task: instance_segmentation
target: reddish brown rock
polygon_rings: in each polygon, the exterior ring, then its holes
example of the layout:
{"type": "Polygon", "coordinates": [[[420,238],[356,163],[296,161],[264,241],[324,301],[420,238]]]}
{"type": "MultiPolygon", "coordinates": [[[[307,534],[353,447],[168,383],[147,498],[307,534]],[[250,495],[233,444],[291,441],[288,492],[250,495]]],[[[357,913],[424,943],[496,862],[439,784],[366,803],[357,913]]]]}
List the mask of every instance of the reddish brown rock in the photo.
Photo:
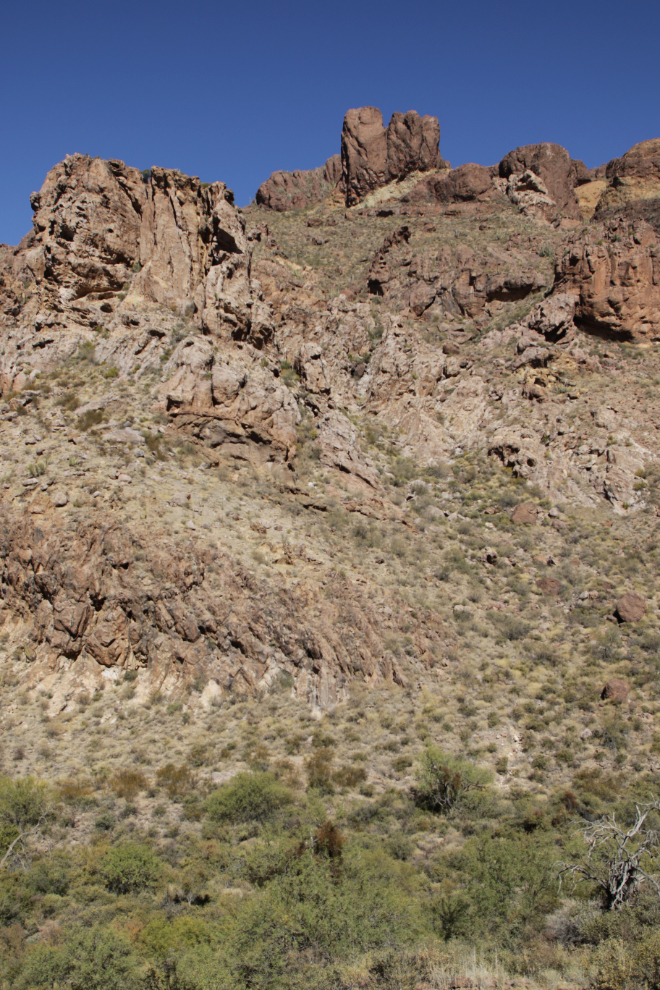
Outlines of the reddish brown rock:
{"type": "Polygon", "coordinates": [[[381,111],[373,106],[349,110],[344,119],[341,154],[347,205],[355,205],[371,191],[416,171],[427,171],[441,167],[442,163],[439,150],[440,129],[437,118],[429,116],[420,117],[415,111],[393,114],[388,128],[384,129],[381,111]]]}
{"type": "Polygon", "coordinates": [[[605,178],[608,184],[596,207],[596,219],[627,204],[640,200],[652,200],[660,197],[660,139],[656,138],[635,145],[619,159],[614,159],[608,163],[605,172],[605,178]]]}
{"type": "Polygon", "coordinates": [[[652,227],[643,221],[630,222],[614,220],[592,228],[588,232],[569,239],[566,251],[556,269],[555,292],[576,296],[575,323],[580,329],[603,336],[628,340],[660,339],[660,239],[652,227]]]}
{"type": "Polygon", "coordinates": [[[510,517],[513,523],[528,525],[537,523],[538,508],[532,503],[520,503],[513,511],[510,517]]]}
{"type": "Polygon", "coordinates": [[[537,581],[537,587],[545,594],[555,597],[559,594],[560,588],[560,583],[557,579],[550,577],[545,577],[537,581]]]}
{"type": "Polygon", "coordinates": [[[646,604],[644,598],[636,592],[628,592],[617,602],[616,611],[618,617],[621,622],[636,622],[642,619],[646,610],[646,604]]]}
{"type": "Polygon", "coordinates": [[[630,685],[625,680],[614,678],[606,683],[601,692],[601,698],[604,700],[611,700],[617,702],[625,702],[630,692],[630,685]]]}
{"type": "Polygon", "coordinates": [[[325,199],[336,188],[342,177],[341,157],[337,154],[328,159],[322,167],[313,170],[288,172],[284,171],[274,172],[258,189],[255,197],[257,205],[280,212],[288,210],[306,208],[325,199]]]}
{"type": "Polygon", "coordinates": [[[480,201],[490,200],[502,194],[493,181],[495,169],[470,163],[440,174],[430,176],[419,183],[401,200],[405,203],[420,203],[431,202],[446,203],[480,201]]]}
{"type": "Polygon", "coordinates": [[[580,184],[589,181],[589,173],[581,161],[572,159],[567,151],[558,144],[544,143],[520,147],[506,155],[499,164],[499,176],[507,179],[515,175],[521,175],[529,170],[541,179],[547,189],[547,193],[556,205],[557,209],[567,216],[578,219],[582,217],[574,189],[580,184]]]}

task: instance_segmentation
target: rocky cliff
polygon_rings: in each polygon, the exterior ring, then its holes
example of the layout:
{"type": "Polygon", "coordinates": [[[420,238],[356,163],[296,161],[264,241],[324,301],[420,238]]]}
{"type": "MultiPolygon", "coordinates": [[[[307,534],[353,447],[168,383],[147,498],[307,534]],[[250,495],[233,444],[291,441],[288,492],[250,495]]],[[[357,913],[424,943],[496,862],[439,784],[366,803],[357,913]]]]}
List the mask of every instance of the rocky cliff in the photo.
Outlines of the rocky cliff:
{"type": "MultiPolygon", "coordinates": [[[[655,405],[640,416],[634,360],[619,345],[633,343],[653,367],[660,330],[660,279],[658,141],[647,142],[592,172],[555,143],[519,147],[493,166],[469,164],[453,169],[440,158],[438,119],[396,112],[385,129],[380,111],[368,107],[346,113],[340,153],[314,172],[275,173],[259,188],[254,205],[239,211],[228,188],[157,167],[142,173],[119,162],[73,155],[52,169],[33,201],[34,227],[18,247],[0,247],[0,441],[3,447],[1,602],[7,649],[18,649],[35,685],[46,676],[70,685],[83,676],[96,684],[110,668],[144,670],[144,692],[205,679],[219,692],[266,690],[285,672],[300,695],[325,706],[342,695],[351,679],[402,684],[429,677],[455,651],[456,625],[434,607],[412,608],[398,579],[400,555],[420,560],[429,587],[443,593],[424,546],[459,509],[443,479],[468,485],[469,462],[506,475],[538,499],[629,517],[654,505],[644,477],[658,455],[655,405]],[[342,559],[342,530],[353,535],[358,558],[342,559]]],[[[548,514],[549,554],[561,552],[562,527],[548,514]]],[[[63,686],[52,705],[69,704],[63,686]]],[[[484,495],[483,512],[500,511],[484,495]]]]}

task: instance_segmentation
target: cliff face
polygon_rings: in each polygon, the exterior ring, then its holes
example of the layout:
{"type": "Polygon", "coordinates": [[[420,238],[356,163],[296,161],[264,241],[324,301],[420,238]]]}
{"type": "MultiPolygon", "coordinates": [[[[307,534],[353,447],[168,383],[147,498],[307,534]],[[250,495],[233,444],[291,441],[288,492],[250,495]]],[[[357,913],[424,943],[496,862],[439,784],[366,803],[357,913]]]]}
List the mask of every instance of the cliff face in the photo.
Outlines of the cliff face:
{"type": "Polygon", "coordinates": [[[7,465],[2,497],[2,607],[6,630],[36,658],[31,675],[102,677],[110,667],[135,667],[169,690],[203,672],[223,690],[266,690],[284,670],[301,696],[330,705],[353,679],[407,683],[432,673],[454,648],[457,631],[430,608],[413,617],[394,575],[407,540],[423,560],[426,537],[456,510],[431,496],[447,473],[463,479],[462,457],[507,470],[545,499],[612,507],[621,517],[649,505],[641,475],[658,454],[656,436],[630,410],[633,376],[603,341],[635,342],[647,348],[660,338],[660,248],[657,237],[656,140],[591,173],[556,144],[519,147],[493,167],[468,164],[452,170],[440,157],[438,119],[396,113],[385,129],[380,111],[367,107],[346,114],[339,155],[314,172],[275,173],[259,188],[255,205],[238,211],[228,188],[157,167],[143,173],[120,162],[71,156],[51,170],[33,199],[34,227],[17,248],[0,247],[1,441],[7,465]],[[348,525],[364,544],[347,571],[338,565],[338,529],[348,525]]]}

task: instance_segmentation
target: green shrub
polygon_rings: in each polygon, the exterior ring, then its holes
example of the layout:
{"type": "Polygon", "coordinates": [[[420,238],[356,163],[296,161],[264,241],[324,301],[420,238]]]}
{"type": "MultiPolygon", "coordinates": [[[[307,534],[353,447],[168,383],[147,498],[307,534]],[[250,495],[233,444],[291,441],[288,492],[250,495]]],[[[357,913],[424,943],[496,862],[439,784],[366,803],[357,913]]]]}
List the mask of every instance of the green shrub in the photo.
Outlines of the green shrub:
{"type": "Polygon", "coordinates": [[[271,817],[281,808],[293,801],[292,793],[270,773],[264,772],[240,773],[229,783],[220,787],[208,797],[205,808],[207,820],[216,825],[237,824],[255,821],[262,822],[271,817]]]}
{"type": "Polygon", "coordinates": [[[55,987],[70,990],[138,990],[140,984],[138,980],[137,962],[128,937],[109,926],[97,925],[91,928],[81,927],[65,930],[57,943],[41,941],[30,947],[18,978],[11,983],[14,990],[40,990],[55,987]]]}
{"type": "Polygon", "coordinates": [[[414,794],[418,805],[432,811],[446,814],[462,801],[470,791],[486,787],[492,779],[490,771],[478,767],[469,761],[448,754],[432,744],[422,754],[416,776],[418,784],[414,794]]]}
{"type": "Polygon", "coordinates": [[[149,848],[135,843],[126,843],[110,849],[103,859],[100,870],[106,887],[111,893],[122,894],[135,893],[152,887],[160,871],[159,861],[149,848]]]}

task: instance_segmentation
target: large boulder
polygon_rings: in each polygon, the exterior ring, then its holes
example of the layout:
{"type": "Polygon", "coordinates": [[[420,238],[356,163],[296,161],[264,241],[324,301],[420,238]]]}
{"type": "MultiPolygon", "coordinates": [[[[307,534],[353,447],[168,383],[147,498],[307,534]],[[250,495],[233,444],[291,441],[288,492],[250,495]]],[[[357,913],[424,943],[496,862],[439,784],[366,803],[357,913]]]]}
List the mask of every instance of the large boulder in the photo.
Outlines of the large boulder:
{"type": "Polygon", "coordinates": [[[630,692],[630,686],[628,682],[622,679],[617,678],[613,678],[606,683],[601,692],[601,700],[610,700],[616,702],[625,702],[630,692]]]}
{"type": "Polygon", "coordinates": [[[646,611],[646,604],[644,598],[636,592],[628,592],[617,602],[616,611],[618,617],[621,622],[636,622],[642,619],[646,611]]]}
{"type": "Polygon", "coordinates": [[[403,202],[412,203],[434,202],[443,203],[466,202],[476,201],[481,202],[490,200],[501,193],[493,181],[494,169],[473,163],[469,163],[452,170],[443,171],[439,174],[430,176],[422,180],[407,194],[403,197],[403,202]]]}
{"type": "Polygon", "coordinates": [[[295,209],[303,209],[322,201],[336,188],[342,177],[341,157],[337,154],[328,159],[324,165],[314,170],[279,171],[274,172],[258,189],[255,197],[257,205],[280,212],[295,209]]]}
{"type": "Polygon", "coordinates": [[[589,181],[590,177],[585,165],[581,161],[572,159],[566,149],[555,143],[543,143],[520,147],[508,153],[499,164],[499,173],[500,177],[510,180],[512,176],[521,176],[529,170],[541,179],[549,198],[555,203],[558,210],[568,217],[578,219],[582,218],[575,191],[576,186],[589,181]]]}

